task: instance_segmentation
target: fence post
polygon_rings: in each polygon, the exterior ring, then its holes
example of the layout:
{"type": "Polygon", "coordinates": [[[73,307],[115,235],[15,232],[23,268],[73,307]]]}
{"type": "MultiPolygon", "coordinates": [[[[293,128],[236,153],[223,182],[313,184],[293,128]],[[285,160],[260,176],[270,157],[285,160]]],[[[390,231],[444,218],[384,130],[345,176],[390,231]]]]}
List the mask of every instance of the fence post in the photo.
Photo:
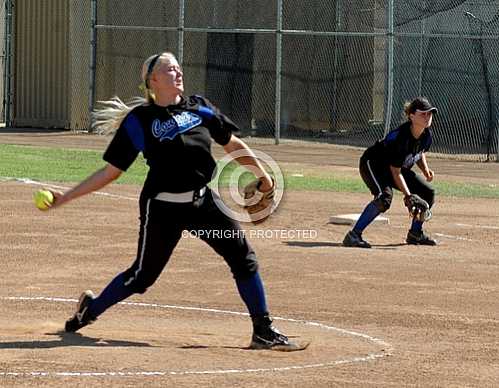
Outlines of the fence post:
{"type": "Polygon", "coordinates": [[[95,105],[96,95],[96,65],[97,35],[97,31],[96,27],[97,23],[97,0],[91,0],[91,30],[90,53],[90,86],[89,99],[90,121],[90,126],[89,131],[91,131],[92,125],[92,113],[94,109],[95,105]]]}
{"type": "Polygon", "coordinates": [[[499,163],[499,125],[497,125],[496,128],[497,128],[496,139],[496,152],[497,150],[496,158],[496,162],[499,163]]]}
{"type": "MultiPolygon", "coordinates": [[[[419,52],[419,62],[418,67],[419,65],[418,80],[418,91],[417,96],[422,96],[423,73],[423,69],[424,47],[424,43],[426,31],[426,19],[424,16],[421,21],[421,32],[419,52]]],[[[427,5],[427,1],[425,0],[423,2],[423,6],[426,10],[427,5]]]]}
{"type": "Polygon", "coordinates": [[[281,81],[282,59],[282,15],[283,5],[282,0],[277,0],[277,20],[276,43],[276,70],[275,75],[276,79],[275,96],[275,144],[278,145],[280,141],[281,130],[280,125],[281,127],[281,81]]]}
{"type": "Polygon", "coordinates": [[[185,7],[185,2],[184,0],[180,0],[179,3],[179,11],[178,34],[178,53],[177,58],[179,62],[179,63],[182,67],[183,62],[184,40],[185,7]]]}
{"type": "Polygon", "coordinates": [[[384,133],[385,135],[389,132],[391,124],[392,109],[393,101],[393,81],[394,73],[393,75],[394,67],[394,0],[388,0],[388,7],[387,11],[388,15],[388,39],[387,62],[387,88],[386,86],[387,94],[386,101],[385,120],[385,124],[384,133]]]}
{"type": "Polygon", "coordinates": [[[11,88],[12,75],[12,7],[13,9],[12,0],[5,0],[5,32],[4,41],[5,49],[4,76],[4,116],[6,127],[10,127],[12,123],[11,115],[12,97],[12,86],[11,88]]]}
{"type": "Polygon", "coordinates": [[[335,15],[335,24],[334,47],[333,70],[333,77],[332,96],[333,102],[332,107],[331,118],[332,130],[337,132],[338,128],[338,113],[337,105],[338,101],[337,97],[338,83],[338,68],[339,62],[338,55],[340,51],[338,48],[339,40],[337,33],[342,30],[342,17],[341,13],[343,8],[342,0],[336,0],[335,15]]]}

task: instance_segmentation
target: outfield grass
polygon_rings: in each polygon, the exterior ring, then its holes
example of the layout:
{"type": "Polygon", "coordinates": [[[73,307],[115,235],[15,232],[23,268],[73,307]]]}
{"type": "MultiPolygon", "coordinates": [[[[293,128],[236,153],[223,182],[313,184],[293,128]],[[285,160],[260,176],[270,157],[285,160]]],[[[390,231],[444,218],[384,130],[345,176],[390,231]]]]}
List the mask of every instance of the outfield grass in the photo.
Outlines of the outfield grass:
{"type": "MultiPolygon", "coordinates": [[[[46,182],[79,182],[104,164],[101,151],[85,150],[76,150],[0,144],[0,177],[25,178],[46,182]]],[[[294,171],[286,171],[284,178],[287,189],[298,190],[347,192],[367,192],[367,189],[360,178],[354,178],[338,177],[333,175],[325,177],[321,175],[314,176],[309,174],[305,177],[295,176],[294,171]]],[[[488,185],[439,181],[433,184],[439,195],[462,197],[499,198],[499,187],[488,185]]],[[[147,172],[147,167],[142,157],[139,157],[126,173],[119,178],[118,183],[142,184],[147,172]]],[[[226,185],[236,165],[230,163],[221,175],[222,186],[226,185]]],[[[245,180],[251,179],[248,174],[245,180]]]]}
{"type": "MultiPolygon", "coordinates": [[[[102,152],[90,150],[73,150],[57,148],[48,148],[28,146],[8,145],[4,145],[0,144],[0,176],[4,177],[23,178],[28,178],[39,181],[62,182],[77,182],[82,180],[99,168],[103,167],[105,163],[102,159],[102,152]]],[[[135,163],[131,166],[128,172],[119,178],[119,183],[141,184],[145,177],[147,167],[142,159],[138,158],[135,163]]]]}

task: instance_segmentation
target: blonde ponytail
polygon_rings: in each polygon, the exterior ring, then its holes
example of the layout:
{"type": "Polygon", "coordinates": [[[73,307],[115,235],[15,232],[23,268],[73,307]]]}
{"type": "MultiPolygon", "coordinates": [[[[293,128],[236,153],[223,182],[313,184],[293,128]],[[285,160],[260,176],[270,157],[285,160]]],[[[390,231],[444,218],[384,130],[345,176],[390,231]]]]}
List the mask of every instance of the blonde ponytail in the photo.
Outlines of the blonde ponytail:
{"type": "Polygon", "coordinates": [[[410,118],[410,114],[414,112],[410,111],[412,110],[412,102],[410,101],[405,101],[404,106],[403,104],[403,109],[405,117],[409,120],[410,118]]]}
{"type": "Polygon", "coordinates": [[[147,103],[146,98],[140,97],[135,97],[125,103],[119,97],[115,96],[109,100],[97,102],[103,107],[99,109],[92,111],[92,128],[93,132],[104,135],[113,133],[117,130],[128,113],[136,107],[147,103]]]}

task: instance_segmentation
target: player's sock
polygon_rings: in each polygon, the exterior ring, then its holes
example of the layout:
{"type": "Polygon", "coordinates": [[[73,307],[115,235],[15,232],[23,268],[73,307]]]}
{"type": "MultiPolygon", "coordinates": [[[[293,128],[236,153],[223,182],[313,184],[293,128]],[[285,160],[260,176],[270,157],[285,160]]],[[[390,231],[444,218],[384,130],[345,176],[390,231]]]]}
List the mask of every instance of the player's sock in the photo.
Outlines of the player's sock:
{"type": "Polygon", "coordinates": [[[258,272],[256,272],[251,278],[247,279],[236,279],[236,284],[241,297],[246,305],[248,309],[250,316],[258,316],[263,315],[268,313],[265,294],[263,283],[258,272]]]}
{"type": "Polygon", "coordinates": [[[420,220],[413,219],[411,227],[411,231],[418,232],[422,230],[423,222],[419,221],[420,220]]]}
{"type": "Polygon", "coordinates": [[[89,313],[91,316],[96,318],[106,310],[113,305],[125,299],[134,293],[129,288],[124,285],[125,282],[123,273],[120,273],[110,282],[97,298],[95,298],[89,306],[89,313]]]}
{"type": "Polygon", "coordinates": [[[353,230],[361,235],[363,231],[380,213],[380,212],[373,200],[367,205],[354,226],[353,230]]]}

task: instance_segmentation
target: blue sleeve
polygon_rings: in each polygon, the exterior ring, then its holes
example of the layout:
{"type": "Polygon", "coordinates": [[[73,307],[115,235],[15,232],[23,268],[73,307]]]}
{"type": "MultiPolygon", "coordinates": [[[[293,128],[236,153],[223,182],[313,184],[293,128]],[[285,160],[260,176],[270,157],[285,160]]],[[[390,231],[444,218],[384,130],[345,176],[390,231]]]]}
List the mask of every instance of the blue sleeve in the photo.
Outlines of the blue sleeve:
{"type": "Polygon", "coordinates": [[[403,164],[406,157],[406,153],[403,141],[403,136],[401,136],[401,129],[397,129],[388,133],[383,142],[384,142],[386,155],[385,156],[388,164],[394,167],[401,168],[403,164]]]}
{"type": "Polygon", "coordinates": [[[214,105],[206,98],[199,96],[193,96],[198,104],[198,113],[203,119],[209,131],[212,138],[219,144],[223,146],[229,142],[233,133],[238,133],[240,130],[234,122],[226,116],[214,105]]]}
{"type": "Polygon", "coordinates": [[[144,151],[144,133],[138,117],[134,113],[129,113],[120,125],[103,156],[103,159],[107,162],[123,171],[127,170],[135,160],[139,152],[144,151]]]}

